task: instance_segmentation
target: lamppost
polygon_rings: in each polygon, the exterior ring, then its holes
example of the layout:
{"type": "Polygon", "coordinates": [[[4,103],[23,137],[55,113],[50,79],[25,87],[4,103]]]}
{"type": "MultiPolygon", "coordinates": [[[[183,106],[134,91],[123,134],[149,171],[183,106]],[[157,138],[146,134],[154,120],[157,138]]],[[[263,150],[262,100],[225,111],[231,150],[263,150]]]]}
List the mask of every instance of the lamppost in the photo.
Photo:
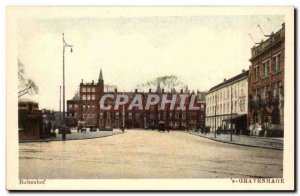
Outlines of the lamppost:
{"type": "Polygon", "coordinates": [[[66,43],[64,37],[64,33],[62,33],[63,43],[63,121],[62,136],[62,140],[66,140],[66,136],[65,121],[65,48],[70,47],[70,52],[74,51],[72,50],[73,46],[66,43]]]}
{"type": "Polygon", "coordinates": [[[60,87],[59,100],[59,123],[61,126],[61,115],[62,117],[61,112],[61,86],[58,87],[60,87]]]}
{"type": "Polygon", "coordinates": [[[231,106],[230,121],[230,139],[232,143],[232,131],[233,133],[232,126],[232,113],[233,107],[232,92],[232,84],[231,87],[231,106]]]}
{"type": "Polygon", "coordinates": [[[216,139],[216,130],[217,132],[216,123],[216,119],[217,115],[216,111],[217,107],[217,95],[215,95],[215,131],[214,136],[216,139]]]}

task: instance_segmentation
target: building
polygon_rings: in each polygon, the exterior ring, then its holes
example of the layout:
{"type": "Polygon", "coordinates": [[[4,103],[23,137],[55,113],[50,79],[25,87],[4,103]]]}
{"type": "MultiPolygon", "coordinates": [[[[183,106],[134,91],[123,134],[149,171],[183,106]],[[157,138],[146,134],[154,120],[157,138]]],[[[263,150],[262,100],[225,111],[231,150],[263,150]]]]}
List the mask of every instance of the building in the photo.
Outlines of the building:
{"type": "Polygon", "coordinates": [[[285,24],[282,24],[282,28],[275,33],[272,32],[265,41],[262,41],[259,45],[255,46],[251,49],[251,56],[250,60],[251,64],[249,72],[249,112],[248,116],[249,128],[254,135],[258,135],[260,131],[265,128],[262,126],[272,126],[277,129],[283,129],[284,119],[284,69],[285,47],[285,24]]]}
{"type": "Polygon", "coordinates": [[[203,91],[197,91],[197,102],[199,106],[200,104],[200,106],[199,123],[201,128],[204,127],[205,127],[206,107],[206,97],[205,99],[207,92],[203,91]]]}
{"type": "MultiPolygon", "coordinates": [[[[200,128],[205,126],[205,102],[198,97],[204,93],[198,92],[193,106],[199,107],[199,110],[170,110],[170,105],[167,104],[164,109],[160,109],[160,102],[150,107],[149,110],[142,109],[142,110],[135,107],[131,110],[128,110],[128,104],[115,110],[113,106],[110,110],[101,110],[100,105],[101,97],[107,94],[120,95],[127,95],[130,103],[136,94],[140,95],[143,99],[143,105],[145,105],[146,97],[150,94],[157,94],[161,99],[163,95],[167,95],[168,99],[174,94],[178,97],[184,94],[187,96],[184,106],[188,107],[193,95],[196,95],[194,92],[183,92],[183,89],[179,92],[174,91],[172,92],[166,92],[160,88],[160,84],[158,84],[156,91],[149,90],[148,92],[138,92],[137,89],[133,92],[120,92],[116,89],[112,92],[104,92],[104,81],[101,69],[100,72],[98,82],[84,83],[83,80],[80,84],[79,96],[74,96],[74,98],[67,101],[67,112],[66,121],[68,126],[72,127],[77,126],[77,122],[81,121],[85,122],[86,126],[95,126],[101,129],[121,128],[123,125],[127,128],[144,128],[149,129],[156,128],[159,122],[163,121],[168,128],[175,129],[200,128]]],[[[106,99],[105,104],[115,105],[115,100],[106,99]]],[[[175,108],[180,104],[178,99],[176,99],[175,108]]]]}
{"type": "Polygon", "coordinates": [[[232,129],[234,133],[246,133],[247,128],[248,94],[248,75],[249,71],[243,70],[241,73],[231,78],[226,80],[226,79],[221,83],[211,88],[208,92],[206,96],[206,126],[210,127],[210,131],[214,132],[220,127],[224,132],[229,131],[232,129]]]}

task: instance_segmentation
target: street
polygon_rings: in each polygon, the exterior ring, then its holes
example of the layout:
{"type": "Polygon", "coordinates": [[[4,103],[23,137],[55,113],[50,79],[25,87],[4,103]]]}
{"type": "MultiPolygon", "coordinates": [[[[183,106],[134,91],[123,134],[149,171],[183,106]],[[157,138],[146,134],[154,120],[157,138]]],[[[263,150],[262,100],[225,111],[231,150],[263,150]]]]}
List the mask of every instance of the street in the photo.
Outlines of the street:
{"type": "Polygon", "coordinates": [[[79,140],[26,143],[19,143],[19,158],[20,178],[43,179],[92,179],[141,178],[229,178],[262,177],[282,177],[283,161],[283,151],[235,145],[222,143],[179,131],[163,132],[139,130],[126,130],[126,133],[102,138],[79,140]]]}

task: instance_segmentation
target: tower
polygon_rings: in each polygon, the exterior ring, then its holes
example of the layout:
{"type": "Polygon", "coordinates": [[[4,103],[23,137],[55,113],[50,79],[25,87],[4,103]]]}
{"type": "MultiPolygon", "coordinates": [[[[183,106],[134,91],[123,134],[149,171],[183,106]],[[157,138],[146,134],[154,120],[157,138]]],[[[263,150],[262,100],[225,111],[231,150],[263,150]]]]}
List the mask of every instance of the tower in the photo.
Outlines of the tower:
{"type": "Polygon", "coordinates": [[[98,85],[100,88],[100,93],[102,94],[104,91],[104,82],[103,77],[102,70],[100,67],[100,71],[98,79],[98,85]]]}
{"type": "Polygon", "coordinates": [[[157,88],[156,92],[159,93],[161,93],[160,81],[158,81],[157,88]]]}
{"type": "Polygon", "coordinates": [[[103,86],[104,82],[102,73],[102,69],[100,67],[100,71],[98,80],[98,84],[102,84],[103,86]]]}

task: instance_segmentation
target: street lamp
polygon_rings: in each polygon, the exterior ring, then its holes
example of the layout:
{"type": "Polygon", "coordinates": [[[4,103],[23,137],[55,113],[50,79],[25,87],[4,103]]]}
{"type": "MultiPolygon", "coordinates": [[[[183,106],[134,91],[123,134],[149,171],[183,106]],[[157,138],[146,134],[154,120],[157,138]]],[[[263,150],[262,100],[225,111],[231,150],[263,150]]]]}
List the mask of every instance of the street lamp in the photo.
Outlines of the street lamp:
{"type": "Polygon", "coordinates": [[[217,107],[217,95],[215,95],[215,131],[214,136],[216,139],[216,130],[217,132],[216,123],[216,119],[217,115],[216,111],[217,107]]]}
{"type": "Polygon", "coordinates": [[[70,51],[72,54],[73,50],[73,46],[66,43],[64,37],[64,33],[62,33],[63,43],[63,121],[62,136],[62,140],[66,140],[66,136],[65,123],[65,48],[70,47],[70,51]]]}
{"type": "Polygon", "coordinates": [[[232,136],[233,132],[232,125],[232,116],[233,104],[232,95],[233,97],[232,91],[232,87],[233,83],[231,86],[231,105],[230,120],[230,140],[232,143],[232,136]]]}

